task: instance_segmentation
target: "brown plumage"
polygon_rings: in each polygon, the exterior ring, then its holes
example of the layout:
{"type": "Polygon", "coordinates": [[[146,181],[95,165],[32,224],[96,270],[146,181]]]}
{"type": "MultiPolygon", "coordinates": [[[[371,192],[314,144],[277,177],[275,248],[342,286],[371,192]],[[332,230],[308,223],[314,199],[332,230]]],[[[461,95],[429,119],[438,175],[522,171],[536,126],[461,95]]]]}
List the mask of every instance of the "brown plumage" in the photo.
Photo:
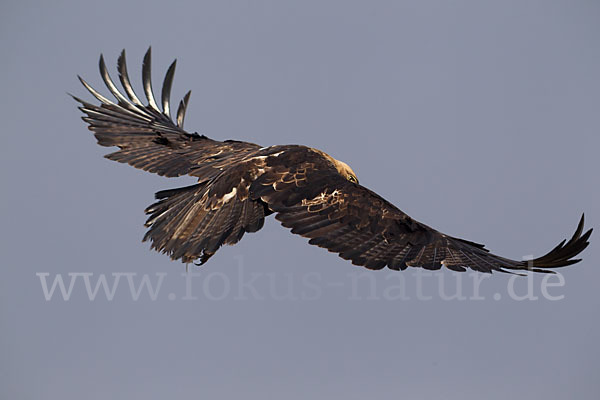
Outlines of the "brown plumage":
{"type": "Polygon", "coordinates": [[[370,269],[419,267],[435,270],[443,266],[453,271],[464,271],[468,268],[484,272],[518,270],[544,272],[581,261],[573,258],[586,248],[592,229],[583,234],[583,215],[572,239],[562,242],[544,256],[528,261],[517,261],[497,256],[489,252],[483,245],[446,235],[414,220],[377,194],[358,184],[356,176],[350,167],[319,150],[299,145],[261,147],[255,144],[231,140],[217,141],[182,129],[190,92],[180,102],[174,122],[170,115],[170,92],[175,69],[175,62],[169,67],[162,88],[160,108],[153,94],[150,72],[151,49],[144,56],[142,76],[146,105],[137,97],[129,81],[124,50],[118,60],[119,79],[126,94],[121,93],[111,79],[101,55],[100,73],[108,89],[116,99],[116,103],[101,95],[80,78],[81,82],[101,102],[98,106],[77,98],[86,121],[100,145],[120,148],[106,157],[150,172],[169,177],[190,175],[198,178],[198,183],[191,186],[157,192],[157,202],[146,209],[148,231],[143,239],[151,241],[154,249],[187,263],[197,260],[203,264],[224,244],[234,245],[247,232],[257,232],[263,225],[265,216],[276,212],[275,218],[294,233],[309,238],[309,243],[339,254],[343,258],[370,269]]]}

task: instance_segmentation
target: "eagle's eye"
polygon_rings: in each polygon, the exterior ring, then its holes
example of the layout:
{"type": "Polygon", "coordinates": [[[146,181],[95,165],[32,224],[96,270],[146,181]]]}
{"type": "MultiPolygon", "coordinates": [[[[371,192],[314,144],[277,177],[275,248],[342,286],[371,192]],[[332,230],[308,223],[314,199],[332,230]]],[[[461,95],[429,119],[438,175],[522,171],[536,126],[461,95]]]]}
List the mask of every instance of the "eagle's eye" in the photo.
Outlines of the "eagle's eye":
{"type": "Polygon", "coordinates": [[[356,177],[352,175],[348,175],[347,179],[351,182],[354,183],[358,183],[358,181],[356,177]]]}

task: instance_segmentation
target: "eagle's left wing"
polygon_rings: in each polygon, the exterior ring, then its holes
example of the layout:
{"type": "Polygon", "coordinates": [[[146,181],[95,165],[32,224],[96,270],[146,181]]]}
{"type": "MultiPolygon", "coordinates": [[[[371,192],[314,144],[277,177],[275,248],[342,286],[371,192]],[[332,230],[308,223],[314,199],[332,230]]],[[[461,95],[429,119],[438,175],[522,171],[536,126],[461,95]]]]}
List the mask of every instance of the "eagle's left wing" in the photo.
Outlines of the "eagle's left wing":
{"type": "Polygon", "coordinates": [[[564,241],[544,256],[529,261],[516,261],[491,254],[483,245],[446,235],[414,220],[377,194],[359,185],[349,181],[333,171],[309,171],[301,169],[301,179],[293,179],[299,173],[294,171],[273,176],[269,179],[263,178],[255,192],[277,213],[276,218],[294,233],[310,238],[309,243],[339,254],[343,258],[370,269],[380,269],[386,266],[395,270],[417,267],[433,270],[439,269],[443,266],[454,271],[464,271],[468,268],[483,272],[515,270],[526,270],[538,272],[553,272],[546,270],[576,263],[581,260],[572,259],[587,247],[592,228],[583,234],[584,217],[582,217],[575,233],[568,242],[564,241]],[[294,199],[303,198],[298,201],[288,201],[294,199]]]}
{"type": "Polygon", "coordinates": [[[137,96],[129,80],[124,49],[118,60],[119,79],[124,92],[118,89],[109,74],[102,55],[99,62],[100,74],[105,84],[117,101],[110,100],[94,89],[80,77],[79,79],[89,92],[101,102],[99,106],[73,96],[81,105],[80,109],[85,115],[82,119],[88,123],[100,145],[108,147],[116,146],[120,149],[105,156],[109,159],[128,164],[146,171],[169,177],[181,176],[186,174],[199,177],[201,181],[212,179],[228,166],[235,164],[248,155],[258,150],[261,146],[251,143],[230,140],[218,141],[196,133],[188,133],[182,128],[189,99],[190,91],[185,95],[177,110],[175,120],[171,119],[170,93],[174,75],[176,62],[172,63],[167,72],[161,89],[160,108],[153,92],[151,78],[151,48],[144,55],[142,77],[145,101],[137,96]]]}

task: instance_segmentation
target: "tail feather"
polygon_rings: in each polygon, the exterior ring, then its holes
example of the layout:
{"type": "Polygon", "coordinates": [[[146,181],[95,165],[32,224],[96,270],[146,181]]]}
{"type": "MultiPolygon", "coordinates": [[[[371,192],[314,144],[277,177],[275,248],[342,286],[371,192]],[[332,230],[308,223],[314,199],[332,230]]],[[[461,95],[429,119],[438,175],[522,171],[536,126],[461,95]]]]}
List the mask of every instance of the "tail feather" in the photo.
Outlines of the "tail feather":
{"type": "Polygon", "coordinates": [[[198,259],[202,265],[224,244],[236,244],[246,232],[255,232],[263,226],[265,216],[264,207],[260,200],[240,199],[236,197],[225,203],[219,209],[212,209],[207,206],[207,193],[211,185],[205,182],[179,188],[160,191],[156,193],[157,202],[149,206],[145,212],[150,215],[145,225],[150,228],[142,240],[152,242],[151,247],[159,251],[167,254],[173,259],[180,259],[184,262],[191,262],[198,259]]]}

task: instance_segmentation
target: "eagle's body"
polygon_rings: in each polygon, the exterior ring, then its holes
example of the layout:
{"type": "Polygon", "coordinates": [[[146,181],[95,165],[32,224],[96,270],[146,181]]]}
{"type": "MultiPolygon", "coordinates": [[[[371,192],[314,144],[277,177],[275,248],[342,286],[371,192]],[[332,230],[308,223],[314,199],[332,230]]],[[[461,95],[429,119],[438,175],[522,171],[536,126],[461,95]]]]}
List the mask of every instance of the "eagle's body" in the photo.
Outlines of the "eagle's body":
{"type": "MultiPolygon", "coordinates": [[[[281,145],[264,148],[249,144],[245,150],[240,150],[241,142],[225,142],[201,163],[202,167],[194,172],[200,176],[198,184],[183,188],[158,192],[156,197],[162,200],[146,209],[150,216],[146,225],[151,227],[145,238],[152,239],[154,248],[168,252],[174,258],[180,258],[187,262],[198,258],[198,244],[189,239],[193,228],[198,241],[205,241],[200,262],[205,262],[223,244],[236,244],[246,232],[254,232],[261,228],[265,217],[274,211],[262,198],[292,183],[299,192],[283,202],[291,204],[306,198],[328,193],[323,188],[313,185],[304,185],[307,170],[329,171],[324,180],[333,183],[336,176],[355,176],[349,167],[318,150],[299,145],[281,145]],[[161,219],[169,224],[167,230],[157,221],[161,219]],[[228,146],[232,144],[237,146],[237,153],[228,146]],[[293,174],[289,174],[291,166],[295,166],[293,174]],[[186,206],[194,211],[184,212],[186,206]],[[170,231],[175,224],[178,228],[170,231]]],[[[211,140],[200,136],[197,141],[211,140]]]]}
{"type": "Polygon", "coordinates": [[[175,63],[169,68],[162,89],[162,112],[154,98],[150,76],[150,49],[144,58],[143,75],[144,90],[148,104],[144,105],[134,92],[130,83],[123,52],[118,63],[119,77],[126,96],[119,91],[109,75],[101,56],[100,69],[104,81],[118,102],[112,102],[97,92],[82,80],[83,85],[102,103],[97,106],[76,98],[99,144],[103,146],[118,146],[119,150],[105,157],[167,177],[190,175],[198,178],[198,183],[191,186],[157,192],[157,202],[146,209],[149,229],[143,239],[152,241],[152,247],[186,263],[199,259],[203,264],[224,244],[235,244],[248,232],[255,232],[261,228],[267,215],[275,212],[277,219],[294,233],[310,238],[309,243],[323,247],[358,265],[373,269],[404,269],[410,266],[437,269],[443,267],[461,272],[468,268],[484,272],[514,270],[526,270],[543,272],[580,261],[573,258],[587,247],[591,229],[583,234],[583,216],[572,239],[561,243],[546,255],[530,261],[515,261],[491,254],[482,245],[446,235],[414,220],[387,201],[358,183],[356,175],[349,166],[319,150],[299,145],[281,145],[262,147],[256,144],[232,140],[218,141],[183,130],[183,121],[190,93],[180,102],[175,123],[171,118],[169,98],[175,63]]]}

